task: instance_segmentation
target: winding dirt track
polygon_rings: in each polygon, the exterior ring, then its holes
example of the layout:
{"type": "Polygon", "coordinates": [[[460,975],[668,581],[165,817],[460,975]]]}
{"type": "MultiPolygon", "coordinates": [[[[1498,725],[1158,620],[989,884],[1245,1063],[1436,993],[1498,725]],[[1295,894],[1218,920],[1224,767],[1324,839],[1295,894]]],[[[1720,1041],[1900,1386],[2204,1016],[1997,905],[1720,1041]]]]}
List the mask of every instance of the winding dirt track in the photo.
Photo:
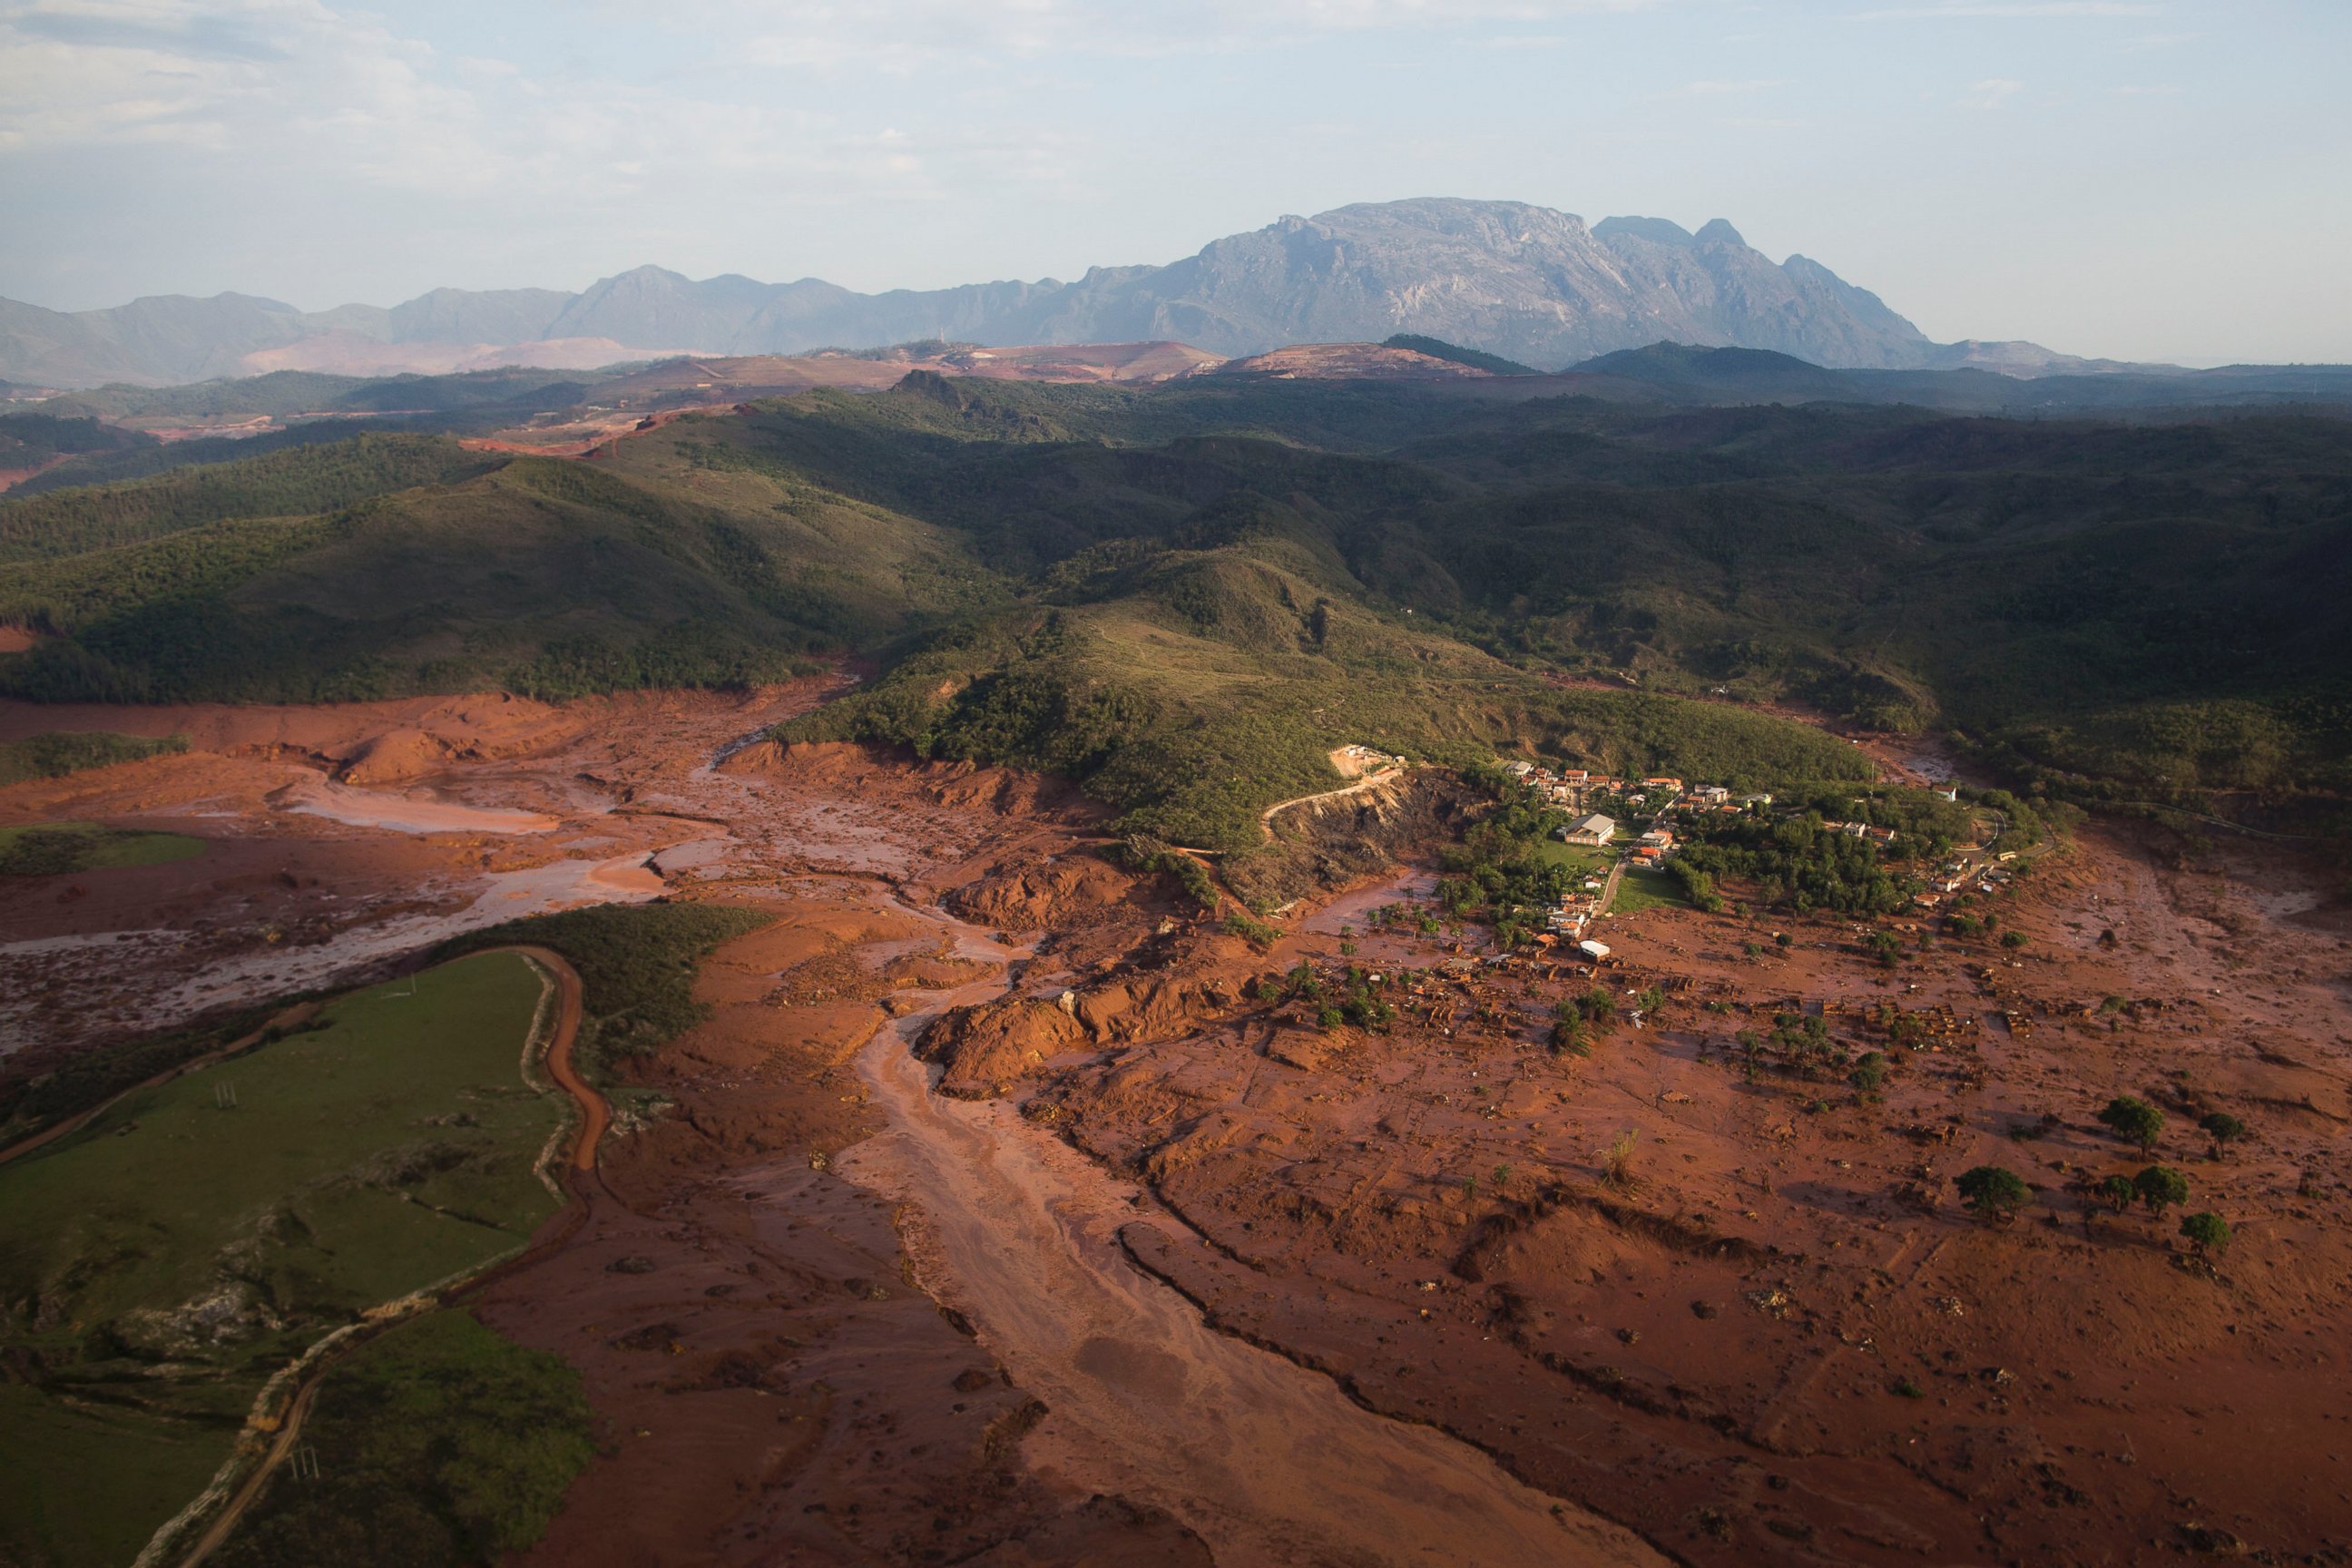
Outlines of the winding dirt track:
{"type": "Polygon", "coordinates": [[[1300,805],[1320,801],[1342,798],[1371,790],[1402,776],[1407,770],[1402,767],[1392,767],[1358,779],[1352,783],[1332,790],[1292,798],[1272,805],[1261,813],[1261,827],[1269,842],[1273,837],[1273,819],[1278,814],[1300,805]]]}
{"type": "Polygon", "coordinates": [[[593,1172],[603,1133],[610,1127],[610,1107],[603,1096],[583,1081],[572,1066],[572,1055],[583,1014],[583,988],[579,974],[561,954],[541,946],[518,945],[484,951],[517,952],[539,964],[554,978],[558,994],[558,1011],[543,1060],[550,1076],[573,1100],[583,1114],[569,1160],[572,1170],[593,1172]]]}
{"type": "MultiPolygon", "coordinates": [[[[554,981],[557,1010],[542,1059],[551,1077],[574,1101],[582,1113],[567,1163],[577,1173],[593,1173],[602,1135],[610,1124],[609,1106],[604,1098],[579,1078],[571,1058],[583,1016],[583,984],[576,971],[554,951],[527,944],[481,950],[513,952],[539,965],[554,981]]],[[[381,1331],[415,1314],[388,1315],[378,1329],[354,1335],[309,1370],[294,1390],[263,1458],[179,1561],[180,1568],[195,1568],[226,1541],[295,1447],[322,1379],[344,1356],[381,1331]]],[[[589,1199],[580,1182],[567,1184],[572,1194],[557,1230],[536,1245],[464,1280],[450,1283],[436,1293],[443,1304],[564,1244],[581,1226],[589,1199]]]]}

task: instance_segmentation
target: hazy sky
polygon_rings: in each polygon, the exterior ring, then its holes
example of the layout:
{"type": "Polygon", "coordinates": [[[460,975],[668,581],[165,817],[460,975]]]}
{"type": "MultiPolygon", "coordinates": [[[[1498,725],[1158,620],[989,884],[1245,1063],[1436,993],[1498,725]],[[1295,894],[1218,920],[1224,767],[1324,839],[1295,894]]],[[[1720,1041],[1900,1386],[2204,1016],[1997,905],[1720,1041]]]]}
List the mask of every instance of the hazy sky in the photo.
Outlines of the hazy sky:
{"type": "Polygon", "coordinates": [[[0,294],[66,310],[113,304],[142,293],[243,290],[315,309],[352,300],[389,304],[437,285],[575,287],[637,263],[777,280],[817,275],[860,289],[1076,274],[1088,265],[1171,261],[1220,235],[1356,201],[1432,195],[1522,199],[1581,214],[1729,219],[1775,260],[1800,250],[1880,294],[1937,339],[2026,337],[2068,352],[2184,362],[2352,360],[2352,3],[2316,0],[0,0],[0,294]]]}

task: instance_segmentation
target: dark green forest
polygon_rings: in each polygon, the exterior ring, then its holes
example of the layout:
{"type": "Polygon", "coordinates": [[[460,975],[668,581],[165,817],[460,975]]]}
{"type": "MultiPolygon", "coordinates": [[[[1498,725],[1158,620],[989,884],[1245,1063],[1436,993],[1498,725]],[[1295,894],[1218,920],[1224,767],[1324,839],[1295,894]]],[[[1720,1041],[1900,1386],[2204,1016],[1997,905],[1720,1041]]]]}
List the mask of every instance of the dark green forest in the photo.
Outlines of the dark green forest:
{"type": "Polygon", "coordinates": [[[2324,414],[2010,420],[1843,404],[1708,407],[1472,394],[1395,384],[1198,379],[1148,390],[951,380],[919,372],[885,395],[814,392],[649,430],[588,463],[489,456],[426,436],[373,435],[0,503],[0,617],[45,634],[33,652],[0,658],[0,690],[39,700],[305,700],[494,686],[554,698],[632,685],[755,682],[841,654],[873,661],[879,678],[790,730],[1050,767],[1077,776],[1143,831],[1213,848],[1248,841],[1256,807],[1329,783],[1328,747],[1353,739],[1438,758],[1533,748],[1737,784],[1854,776],[1865,770],[1845,743],[1761,711],[1786,703],[1858,727],[1937,735],[2032,786],[2081,800],[2191,802],[2280,824],[2323,816],[2352,781],[2352,423],[2324,414]]]}

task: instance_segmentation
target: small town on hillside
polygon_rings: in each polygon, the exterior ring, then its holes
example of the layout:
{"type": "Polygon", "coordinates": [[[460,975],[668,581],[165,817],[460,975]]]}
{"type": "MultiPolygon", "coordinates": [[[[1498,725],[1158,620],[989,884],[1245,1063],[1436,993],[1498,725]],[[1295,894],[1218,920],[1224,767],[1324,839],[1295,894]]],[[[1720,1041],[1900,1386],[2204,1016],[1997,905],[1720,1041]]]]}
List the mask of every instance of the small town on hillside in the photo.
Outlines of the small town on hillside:
{"type": "MultiPolygon", "coordinates": [[[[1775,796],[1764,792],[1737,793],[1720,784],[1691,784],[1669,774],[1624,779],[1577,768],[1556,768],[1523,759],[1502,763],[1502,771],[1557,807],[1586,814],[1561,826],[1557,836],[1568,846],[1597,850],[1623,847],[1604,877],[1596,872],[1563,896],[1547,917],[1547,935],[1576,942],[1592,957],[1606,957],[1607,948],[1586,936],[1591,926],[1610,909],[1626,870],[1661,871],[1678,851],[1680,823],[1703,815],[1771,811],[1775,796]],[[1639,831],[1596,807],[1605,805],[1647,821],[1639,831]]],[[[1988,856],[1981,845],[1961,847],[1938,867],[1912,901],[1923,911],[1933,911],[1948,898],[1975,884],[1988,893],[2011,878],[2005,864],[2017,858],[2012,851],[1988,856]]],[[[1885,847],[1897,837],[1892,828],[1849,821],[1829,821],[1825,828],[1885,847]]],[[[1956,802],[1958,790],[1947,787],[1936,793],[1956,802]]]]}

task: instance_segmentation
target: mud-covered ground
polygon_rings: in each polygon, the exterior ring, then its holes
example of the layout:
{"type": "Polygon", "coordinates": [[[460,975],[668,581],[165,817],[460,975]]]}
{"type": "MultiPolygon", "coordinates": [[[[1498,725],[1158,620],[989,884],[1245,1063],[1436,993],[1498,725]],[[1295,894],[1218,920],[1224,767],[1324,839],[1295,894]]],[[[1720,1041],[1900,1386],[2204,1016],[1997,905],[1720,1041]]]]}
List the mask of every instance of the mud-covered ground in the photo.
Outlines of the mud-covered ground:
{"type": "MultiPolygon", "coordinates": [[[[0,823],[63,816],[198,833],[202,859],[8,889],[1,909],[0,1007],[28,1062],[200,1004],[409,952],[453,921],[654,891],[771,908],[778,921],[719,951],[699,982],[710,1019],[632,1073],[669,1108],[609,1143],[588,1222],[566,1246],[484,1292],[489,1321],[582,1366],[609,1445],[535,1556],[543,1563],[987,1562],[1462,1562],[2131,1563],[2192,1550],[2352,1562],[2352,1374],[2347,1368],[2352,924],[2312,873],[2283,852],[2097,826],[2042,861],[1998,908],[2025,947],[1913,931],[1889,970],[1841,919],[1775,921],[1664,909],[1607,921],[1613,965],[1486,962],[1476,938],[1374,932],[1370,911],[1427,891],[1410,864],[1309,896],[1268,952],[1221,933],[1174,889],[1103,860],[1095,810],[1045,780],[740,740],[823,695],[817,682],[746,698],[650,697],[548,709],[487,699],[354,709],[100,714],[88,726],[191,734],[193,752],[0,792],[0,823]],[[1748,1066],[1736,1036],[1792,1010],[1894,1064],[1881,1096],[1748,1066]],[[1258,1001],[1255,983],[1299,963],[1411,973],[1387,1031],[1318,1028],[1302,1004],[1258,1001]],[[2176,1224],[2095,1204],[2087,1188],[2154,1160],[2176,1166],[2236,1238],[2210,1263],[2191,1258],[2176,1224]],[[1656,984],[1665,1005],[1596,1033],[1587,1058],[1547,1047],[1552,1004],[1599,981],[1628,1004],[1656,984]],[[1983,1163],[2021,1173],[2034,1201],[2009,1227],[1975,1224],[1952,1179],[1983,1163]],[[2119,1092],[2153,1100],[2169,1119],[2153,1156],[2122,1145],[2094,1118],[2119,1092]],[[2217,1160],[2193,1124],[2209,1109],[2240,1116],[2252,1135],[2217,1160]]],[[[1395,792],[1308,817],[1295,864],[1351,871],[1348,845],[1446,815],[1395,792]]]]}

